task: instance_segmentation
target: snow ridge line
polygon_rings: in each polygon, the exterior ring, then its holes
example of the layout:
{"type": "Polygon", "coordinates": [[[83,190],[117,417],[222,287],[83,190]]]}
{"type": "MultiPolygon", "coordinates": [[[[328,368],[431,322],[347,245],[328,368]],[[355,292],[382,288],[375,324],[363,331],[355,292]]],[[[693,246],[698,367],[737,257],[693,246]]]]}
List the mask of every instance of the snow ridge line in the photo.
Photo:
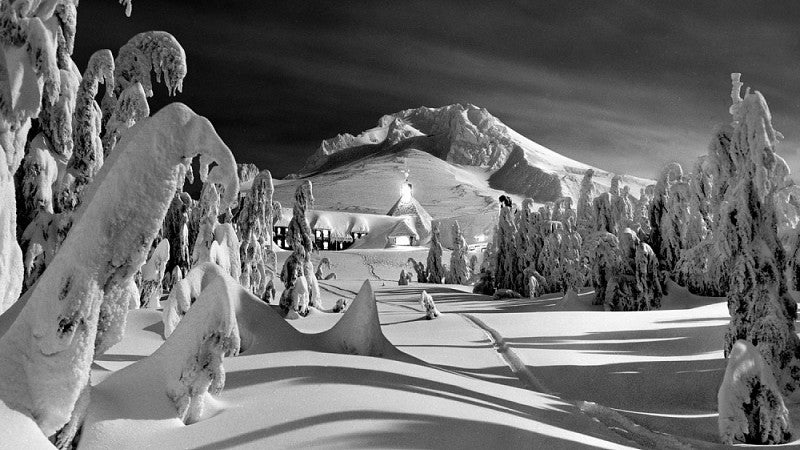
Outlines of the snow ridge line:
{"type": "Polygon", "coordinates": [[[545,387],[541,381],[537,379],[517,355],[512,348],[508,346],[501,334],[480,319],[468,313],[459,313],[459,315],[484,331],[491,341],[493,346],[512,371],[527,389],[542,393],[553,395],[551,391],[545,387]]]}

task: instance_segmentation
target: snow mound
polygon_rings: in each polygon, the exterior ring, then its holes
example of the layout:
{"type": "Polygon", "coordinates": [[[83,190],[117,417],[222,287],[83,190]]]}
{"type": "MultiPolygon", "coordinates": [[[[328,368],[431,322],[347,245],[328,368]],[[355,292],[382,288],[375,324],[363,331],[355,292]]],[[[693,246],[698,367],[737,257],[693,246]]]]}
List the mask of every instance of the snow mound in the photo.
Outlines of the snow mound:
{"type": "Polygon", "coordinates": [[[84,427],[82,445],[111,447],[113,442],[130,438],[132,425],[147,427],[149,436],[184,424],[208,418],[225,409],[224,403],[210,394],[219,394],[225,383],[225,371],[222,366],[223,354],[239,354],[252,356],[267,353],[274,354],[298,350],[369,356],[385,356],[406,361],[411,358],[399,351],[381,333],[374,293],[369,282],[365,282],[355,299],[333,327],[321,333],[306,335],[290,325],[270,306],[251,294],[223,271],[205,271],[211,281],[166,342],[153,354],[114,373],[94,388],[90,407],[84,427]]]}

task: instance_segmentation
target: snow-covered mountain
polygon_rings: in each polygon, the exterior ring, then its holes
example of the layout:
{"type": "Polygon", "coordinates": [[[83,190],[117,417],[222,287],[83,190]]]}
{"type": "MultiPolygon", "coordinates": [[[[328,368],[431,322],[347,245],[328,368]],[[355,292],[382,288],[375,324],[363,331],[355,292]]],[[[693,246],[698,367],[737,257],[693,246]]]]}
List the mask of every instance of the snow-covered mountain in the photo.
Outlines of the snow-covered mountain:
{"type": "MultiPolygon", "coordinates": [[[[595,170],[594,181],[598,192],[608,190],[613,173],[573,160],[534,142],[511,129],[483,108],[472,105],[454,104],[437,108],[422,107],[398,112],[381,117],[376,127],[355,135],[345,133],[323,141],[318,149],[307,161],[300,173],[300,177],[315,177],[335,169],[340,169],[358,161],[363,164],[369,159],[398,154],[410,149],[422,151],[452,165],[466,169],[470,167],[484,169],[488,175],[481,190],[500,191],[523,197],[531,197],[538,202],[552,201],[565,196],[577,198],[581,179],[588,168],[595,170]]],[[[623,184],[630,185],[631,194],[638,195],[640,189],[653,181],[620,174],[623,184]]],[[[416,178],[416,183],[424,184],[433,180],[416,178]]]]}

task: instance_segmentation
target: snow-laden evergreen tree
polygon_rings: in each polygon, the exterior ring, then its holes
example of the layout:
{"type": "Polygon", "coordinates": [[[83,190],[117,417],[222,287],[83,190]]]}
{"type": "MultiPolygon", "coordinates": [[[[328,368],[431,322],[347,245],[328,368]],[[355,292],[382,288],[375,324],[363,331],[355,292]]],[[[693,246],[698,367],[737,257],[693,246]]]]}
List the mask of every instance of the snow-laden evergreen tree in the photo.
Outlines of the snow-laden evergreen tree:
{"type": "Polygon", "coordinates": [[[775,189],[782,184],[783,171],[775,171],[779,167],[774,148],[780,136],[772,127],[769,109],[762,93],[747,91],[743,99],[740,95],[741,84],[738,74],[733,74],[732,104],[730,111],[733,117],[731,141],[726,151],[735,171],[735,176],[727,180],[728,185],[721,203],[717,227],[714,231],[720,238],[717,243],[731,270],[729,291],[727,296],[731,321],[726,333],[724,349],[727,357],[737,339],[743,339],[753,343],[773,372],[779,388],[783,394],[794,391],[800,381],[800,366],[797,356],[800,351],[800,341],[795,333],[796,303],[787,293],[785,274],[786,265],[785,254],[777,235],[776,217],[773,196],[775,189]]]}
{"type": "Polygon", "coordinates": [[[604,231],[616,235],[619,230],[619,225],[617,221],[618,216],[612,205],[615,198],[612,193],[608,192],[595,197],[593,201],[593,216],[595,220],[594,229],[596,231],[604,231]]]}
{"type": "Polygon", "coordinates": [[[211,251],[212,245],[215,241],[214,236],[214,231],[219,224],[218,218],[219,214],[220,196],[215,185],[209,183],[203,186],[198,207],[200,212],[200,218],[197,237],[194,243],[191,264],[192,267],[205,262],[211,261],[211,251]]]}
{"type": "Polygon", "coordinates": [[[104,84],[107,90],[113,90],[114,86],[113,72],[114,68],[113,56],[109,50],[100,50],[92,54],[78,89],[76,104],[73,117],[74,129],[73,134],[74,150],[67,166],[68,173],[71,179],[65,182],[62,188],[64,196],[70,200],[62,200],[62,208],[66,210],[74,209],[79,203],[79,198],[83,190],[92,180],[102,165],[104,160],[103,148],[101,138],[101,111],[96,99],[100,84],[104,84]]]}
{"type": "Polygon", "coordinates": [[[738,340],[732,346],[724,378],[718,393],[718,422],[719,432],[722,443],[728,445],[743,444],[781,444],[789,441],[791,437],[789,412],[784,403],[780,389],[777,385],[770,365],[766,363],[758,350],[747,340],[738,340]]]}
{"type": "MultiPolygon", "coordinates": [[[[74,35],[74,24],[59,23],[47,27],[46,22],[52,23],[58,2],[51,2],[40,8],[30,2],[17,1],[13,5],[6,1],[0,6],[0,41],[3,45],[4,67],[13,69],[0,80],[0,116],[2,123],[0,130],[0,142],[4,155],[3,161],[0,165],[0,268],[0,314],[18,299],[23,285],[23,263],[21,250],[17,242],[16,207],[14,176],[23,158],[28,134],[31,127],[31,118],[36,117],[41,113],[42,107],[54,107],[60,96],[62,78],[60,69],[69,69],[67,63],[72,61],[68,57],[60,59],[63,67],[59,67],[59,48],[57,35],[68,36],[74,35]]],[[[64,4],[74,5],[75,1],[65,1],[64,4]]]]}
{"type": "Polygon", "coordinates": [[[582,253],[583,242],[576,225],[574,216],[568,215],[566,221],[562,222],[561,245],[559,248],[559,259],[562,270],[562,281],[565,291],[571,289],[577,292],[586,283],[587,269],[582,253]]]}
{"type": "Polygon", "coordinates": [[[495,250],[496,269],[494,278],[497,288],[515,289],[516,276],[515,271],[517,253],[516,238],[517,232],[514,220],[513,206],[511,204],[501,201],[498,227],[496,231],[496,238],[497,246],[495,250]]]}
{"type": "Polygon", "coordinates": [[[450,266],[446,282],[450,284],[467,284],[472,275],[469,268],[468,253],[468,247],[461,230],[458,221],[454,221],[452,226],[453,246],[450,262],[450,266]]]}
{"type": "Polygon", "coordinates": [[[656,184],[649,214],[651,231],[649,242],[657,256],[661,273],[662,287],[666,286],[666,277],[673,272],[680,256],[680,222],[670,209],[673,203],[671,197],[671,185],[682,180],[683,176],[682,167],[677,163],[671,163],[664,167],[656,184]]]}
{"type": "Polygon", "coordinates": [[[162,238],[152,252],[147,261],[142,267],[141,271],[142,275],[142,284],[140,290],[140,303],[142,307],[155,309],[161,307],[160,298],[163,292],[162,283],[170,253],[170,248],[168,240],[162,238]]]}
{"type": "Polygon", "coordinates": [[[122,134],[140,120],[150,115],[150,110],[146,94],[142,85],[137,81],[123,90],[117,102],[112,114],[107,120],[105,132],[102,138],[103,152],[104,156],[108,156],[111,152],[122,134]]]}
{"type": "Polygon", "coordinates": [[[311,259],[311,254],[314,244],[313,234],[306,217],[306,211],[312,207],[314,199],[311,181],[306,180],[295,190],[295,201],[293,209],[293,216],[289,224],[287,235],[287,240],[292,248],[292,253],[285,262],[280,277],[284,283],[285,289],[280,300],[281,307],[287,311],[292,310],[301,315],[306,315],[310,306],[319,307],[319,290],[311,259]]]}
{"type": "Polygon", "coordinates": [[[273,226],[274,204],[273,197],[274,187],[270,171],[266,170],[260,172],[253,178],[251,190],[243,199],[238,212],[237,223],[242,243],[241,252],[242,274],[248,273],[250,283],[243,283],[253,294],[262,299],[269,300],[265,295],[271,292],[266,288],[274,280],[277,267],[277,257],[273,248],[273,226]],[[249,276],[256,273],[263,274],[257,277],[249,276]]]}
{"type": "Polygon", "coordinates": [[[611,207],[611,193],[603,193],[593,200],[593,215],[595,219],[594,230],[586,242],[584,251],[591,269],[591,279],[595,292],[594,304],[598,305],[603,304],[606,300],[608,288],[620,266],[620,243],[616,235],[617,227],[615,216],[611,207]]]}
{"type": "Polygon", "coordinates": [[[641,239],[647,242],[650,238],[651,232],[649,213],[653,199],[655,185],[650,185],[640,189],[640,194],[639,198],[633,206],[633,227],[641,239]]]}
{"type": "Polygon", "coordinates": [[[562,239],[563,224],[555,220],[547,220],[542,223],[540,229],[543,235],[543,246],[539,254],[537,263],[538,271],[545,281],[540,287],[543,293],[563,292],[563,282],[564,276],[561,257],[562,239]]]}
{"type": "Polygon", "coordinates": [[[170,256],[165,270],[169,273],[174,273],[177,267],[180,274],[180,278],[176,279],[172,276],[171,283],[167,288],[188,273],[191,263],[191,257],[188,227],[189,218],[193,203],[193,201],[187,193],[181,192],[176,192],[173,197],[166,215],[162,228],[162,236],[170,242],[170,256]]]}
{"type": "Polygon", "coordinates": [[[427,274],[424,263],[418,262],[412,258],[409,258],[406,264],[411,266],[417,274],[417,282],[423,283],[427,281],[427,274]]]}
{"type": "Polygon", "coordinates": [[[122,93],[130,86],[140,83],[146,96],[151,98],[154,94],[151,77],[151,73],[155,74],[157,83],[163,81],[167,88],[169,96],[182,91],[183,80],[187,72],[186,58],[184,49],[170,33],[163,31],[148,31],[137,34],[121,47],[114,61],[114,80],[113,89],[108,89],[102,101],[102,115],[105,132],[103,138],[107,141],[111,139],[107,136],[115,130],[106,126],[121,99],[122,93]]]}
{"type": "Polygon", "coordinates": [[[593,194],[594,188],[592,180],[594,173],[594,169],[587,169],[581,182],[581,186],[576,208],[577,212],[577,227],[582,239],[586,240],[595,229],[595,223],[593,201],[593,194]]]}
{"type": "Polygon", "coordinates": [[[150,244],[157,234],[178,183],[183,181],[186,160],[201,151],[201,179],[227,185],[225,204],[231,203],[238,191],[233,156],[208,121],[179,103],[164,108],[146,122],[119,152],[112,166],[100,173],[89,190],[72,229],[51,264],[32,289],[27,301],[8,330],[0,339],[0,399],[15,410],[34,418],[45,436],[52,436],[80,412],[75,407],[89,384],[90,369],[94,357],[121,339],[124,328],[132,278],[143,264],[150,244]],[[132,202],[130,191],[145,191],[132,202]],[[217,164],[209,173],[211,163],[217,164]]]}
{"type": "Polygon", "coordinates": [[[424,290],[420,294],[420,303],[421,307],[425,310],[426,314],[426,319],[430,320],[438,318],[441,314],[437,308],[433,299],[431,295],[424,290]]]}
{"type": "Polygon", "coordinates": [[[443,247],[440,240],[440,234],[438,222],[433,224],[431,232],[431,238],[428,255],[427,256],[427,282],[439,284],[443,283],[447,272],[444,267],[442,259],[443,251],[443,247]]]}
{"type": "Polygon", "coordinates": [[[18,223],[23,230],[42,210],[49,214],[54,214],[53,201],[53,188],[56,182],[58,174],[57,164],[43,135],[39,134],[30,143],[22,163],[22,174],[21,193],[23,200],[23,210],[19,212],[18,223]]]}
{"type": "MultiPolygon", "coordinates": [[[[735,177],[735,165],[728,150],[730,146],[733,127],[726,125],[717,130],[710,144],[707,157],[701,164],[703,176],[699,177],[695,174],[695,179],[700,178],[693,188],[697,211],[707,208],[705,223],[707,228],[705,237],[699,244],[684,250],[676,266],[675,271],[678,282],[687,286],[691,292],[706,296],[724,296],[728,293],[730,270],[730,260],[723,252],[723,247],[717,243],[724,238],[715,231],[719,226],[721,205],[731,180],[735,177]]],[[[702,228],[697,224],[694,228],[702,233],[702,228]]]]}

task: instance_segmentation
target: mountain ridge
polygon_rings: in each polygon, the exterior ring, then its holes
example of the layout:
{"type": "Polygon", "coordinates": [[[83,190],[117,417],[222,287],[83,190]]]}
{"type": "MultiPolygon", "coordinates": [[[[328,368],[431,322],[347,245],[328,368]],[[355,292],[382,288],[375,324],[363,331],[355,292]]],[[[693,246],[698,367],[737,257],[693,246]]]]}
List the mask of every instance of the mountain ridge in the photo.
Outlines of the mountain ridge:
{"type": "MultiPolygon", "coordinates": [[[[311,177],[368,158],[396,154],[411,149],[423,151],[451,164],[482,168],[493,172],[488,179],[491,188],[524,197],[530,197],[541,203],[567,196],[577,200],[581,180],[585,171],[590,168],[596,173],[593,179],[596,192],[607,191],[614,173],[574,160],[545,147],[519,134],[483,108],[470,104],[464,105],[457,103],[436,108],[424,107],[408,109],[382,116],[375,127],[354,135],[346,133],[322,141],[316,152],[307,159],[299,174],[290,177],[311,177]]],[[[633,194],[654,181],[619,173],[633,194]]]]}

